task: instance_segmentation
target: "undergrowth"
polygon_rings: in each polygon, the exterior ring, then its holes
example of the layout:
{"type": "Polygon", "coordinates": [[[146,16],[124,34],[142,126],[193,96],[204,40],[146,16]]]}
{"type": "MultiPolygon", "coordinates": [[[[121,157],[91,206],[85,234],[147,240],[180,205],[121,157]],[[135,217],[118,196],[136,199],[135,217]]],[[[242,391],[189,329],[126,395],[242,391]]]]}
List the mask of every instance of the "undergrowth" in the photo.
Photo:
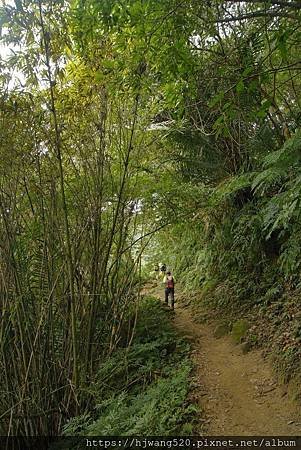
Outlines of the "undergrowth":
{"type": "Polygon", "coordinates": [[[177,336],[174,331],[169,317],[169,312],[164,309],[158,300],[148,296],[142,300],[139,310],[135,336],[130,348],[120,348],[102,364],[95,381],[89,388],[95,399],[95,408],[69,421],[63,430],[63,434],[69,436],[101,436],[154,435],[191,434],[193,429],[193,421],[196,411],[196,406],[187,404],[187,396],[189,388],[189,375],[191,367],[188,357],[188,344],[177,336]]]}

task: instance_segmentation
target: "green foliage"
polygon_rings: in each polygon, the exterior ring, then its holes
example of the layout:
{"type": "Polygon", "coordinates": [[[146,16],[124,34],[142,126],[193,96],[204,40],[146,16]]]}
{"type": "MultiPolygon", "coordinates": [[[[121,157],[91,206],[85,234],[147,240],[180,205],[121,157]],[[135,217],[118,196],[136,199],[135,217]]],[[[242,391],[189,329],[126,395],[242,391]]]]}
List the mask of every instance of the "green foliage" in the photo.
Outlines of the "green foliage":
{"type": "Polygon", "coordinates": [[[102,435],[165,435],[181,433],[183,425],[185,432],[196,411],[193,406],[187,406],[185,403],[189,387],[189,375],[191,368],[187,352],[187,345],[176,336],[168,317],[168,312],[163,309],[159,301],[149,297],[145,297],[139,308],[136,332],[132,345],[128,348],[121,348],[104,362],[97,374],[95,382],[91,387],[96,404],[94,411],[88,414],[72,419],[64,428],[64,435],[85,435],[89,436],[102,435]]]}
{"type": "MultiPolygon", "coordinates": [[[[96,409],[96,413],[99,417],[84,428],[81,434],[88,436],[94,436],[109,435],[113,436],[140,435],[167,435],[181,432],[181,424],[191,416],[194,411],[192,408],[187,408],[183,407],[188,388],[187,377],[191,368],[186,363],[173,372],[168,378],[159,380],[153,383],[138,394],[132,395],[123,393],[115,396],[97,405],[96,409]]],[[[65,427],[65,433],[70,434],[76,434],[77,429],[77,421],[65,427]]]]}
{"type": "Polygon", "coordinates": [[[100,410],[73,420],[74,429],[109,430],[116,432],[147,430],[151,432],[174,432],[180,419],[187,372],[172,352],[173,333],[146,302],[143,313],[140,309],[135,339],[131,340],[144,262],[165,261],[188,292],[199,288],[215,306],[229,310],[265,307],[282,295],[283,286],[295,288],[299,282],[301,254],[300,90],[300,10],[293,1],[280,8],[262,4],[261,11],[254,2],[211,1],[147,0],[97,0],[5,1],[0,9],[1,47],[8,47],[8,55],[1,56],[0,216],[1,280],[5,321],[1,322],[0,390],[5,393],[0,415],[4,418],[3,434],[57,434],[65,410],[72,414],[97,398],[100,410]],[[60,417],[50,421],[46,412],[61,410],[60,417]],[[168,404],[176,419],[167,415],[168,404]],[[10,364],[12,353],[18,357],[10,364]],[[45,385],[51,394],[45,396],[45,385]]]}
{"type": "Polygon", "coordinates": [[[245,189],[250,187],[252,183],[253,173],[246,173],[244,174],[235,176],[231,179],[225,180],[219,185],[214,190],[212,195],[210,199],[210,205],[215,206],[219,205],[223,202],[228,198],[245,189]]]}
{"type": "Polygon", "coordinates": [[[300,132],[299,130],[292,138],[286,141],[282,148],[277,151],[268,154],[264,160],[264,167],[267,167],[254,180],[253,187],[256,192],[260,192],[261,195],[273,192],[273,196],[269,196],[263,204],[262,212],[263,222],[263,229],[268,240],[271,237],[272,233],[276,232],[283,237],[282,242],[281,254],[279,260],[282,270],[286,277],[292,277],[298,269],[301,254],[299,250],[300,246],[300,242],[298,238],[300,225],[300,194],[301,190],[300,163],[300,151],[301,147],[300,132]]]}

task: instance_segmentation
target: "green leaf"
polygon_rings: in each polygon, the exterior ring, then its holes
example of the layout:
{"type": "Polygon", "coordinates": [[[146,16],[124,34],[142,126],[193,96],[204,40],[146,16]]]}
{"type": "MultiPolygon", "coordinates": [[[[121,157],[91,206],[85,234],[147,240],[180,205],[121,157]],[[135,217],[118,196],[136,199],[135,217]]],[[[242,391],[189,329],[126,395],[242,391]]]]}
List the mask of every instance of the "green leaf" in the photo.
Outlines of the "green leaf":
{"type": "Polygon", "coordinates": [[[225,94],[224,91],[220,91],[217,95],[212,98],[209,103],[209,107],[213,107],[222,100],[223,100],[225,94]]]}
{"type": "Polygon", "coordinates": [[[236,88],[237,93],[242,93],[244,91],[245,87],[243,80],[242,79],[237,83],[236,88]]]}

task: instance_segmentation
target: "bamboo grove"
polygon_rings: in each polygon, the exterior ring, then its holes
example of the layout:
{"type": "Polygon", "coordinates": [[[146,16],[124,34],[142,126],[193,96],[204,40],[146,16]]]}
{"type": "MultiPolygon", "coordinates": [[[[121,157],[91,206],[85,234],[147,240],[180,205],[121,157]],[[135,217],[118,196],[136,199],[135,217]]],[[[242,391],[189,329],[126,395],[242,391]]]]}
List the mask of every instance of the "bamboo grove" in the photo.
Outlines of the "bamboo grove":
{"type": "MultiPolygon", "coordinates": [[[[135,167],[142,151],[149,143],[142,141],[141,130],[144,121],[139,116],[141,101],[138,88],[135,95],[112,93],[109,87],[95,81],[95,60],[82,61],[80,56],[70,64],[70,74],[61,82],[57,73],[61,55],[60,37],[50,21],[56,20],[55,26],[63,25],[62,4],[51,4],[33,3],[28,5],[28,18],[34,22],[20,24],[20,33],[40,33],[39,49],[31,49],[37,65],[30,67],[31,76],[41,76],[40,83],[18,92],[4,90],[2,97],[2,120],[1,215],[1,288],[3,309],[1,327],[2,372],[1,390],[5,392],[1,411],[4,429],[29,435],[58,433],[62,420],[78,411],[83,401],[89,403],[89,394],[82,396],[80,389],[89,383],[102,358],[113,352],[120,339],[129,306],[135,309],[141,252],[143,248],[139,241],[144,231],[144,224],[138,213],[137,194],[139,187],[139,173],[135,167]]],[[[18,13],[8,6],[13,24],[18,23],[18,13]]],[[[132,330],[129,326],[126,342],[130,343],[132,330]]]]}
{"type": "Polygon", "coordinates": [[[142,273],[148,261],[168,257],[187,287],[224,283],[230,299],[238,293],[240,299],[263,295],[258,290],[264,280],[264,289],[274,289],[278,278],[292,281],[299,269],[300,191],[300,4],[292,1],[200,1],[110,0],[3,0],[0,15],[2,51],[0,70],[1,83],[0,186],[0,284],[1,304],[0,347],[1,433],[5,434],[50,435],[59,433],[66,420],[91,408],[94,401],[90,391],[100,365],[120,347],[130,348],[134,333],[141,288],[142,273]],[[253,285],[244,290],[246,277],[253,285]]]}

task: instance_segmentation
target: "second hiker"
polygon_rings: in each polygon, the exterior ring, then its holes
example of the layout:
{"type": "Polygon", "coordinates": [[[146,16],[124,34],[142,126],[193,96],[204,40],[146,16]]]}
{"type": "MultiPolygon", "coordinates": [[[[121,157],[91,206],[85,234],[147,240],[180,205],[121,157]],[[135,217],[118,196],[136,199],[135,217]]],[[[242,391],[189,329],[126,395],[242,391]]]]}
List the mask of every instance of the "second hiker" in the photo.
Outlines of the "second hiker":
{"type": "Polygon", "coordinates": [[[175,281],[170,271],[168,271],[165,276],[163,280],[163,281],[165,285],[165,302],[168,306],[168,301],[169,295],[171,298],[171,309],[174,310],[174,287],[175,281]]]}

